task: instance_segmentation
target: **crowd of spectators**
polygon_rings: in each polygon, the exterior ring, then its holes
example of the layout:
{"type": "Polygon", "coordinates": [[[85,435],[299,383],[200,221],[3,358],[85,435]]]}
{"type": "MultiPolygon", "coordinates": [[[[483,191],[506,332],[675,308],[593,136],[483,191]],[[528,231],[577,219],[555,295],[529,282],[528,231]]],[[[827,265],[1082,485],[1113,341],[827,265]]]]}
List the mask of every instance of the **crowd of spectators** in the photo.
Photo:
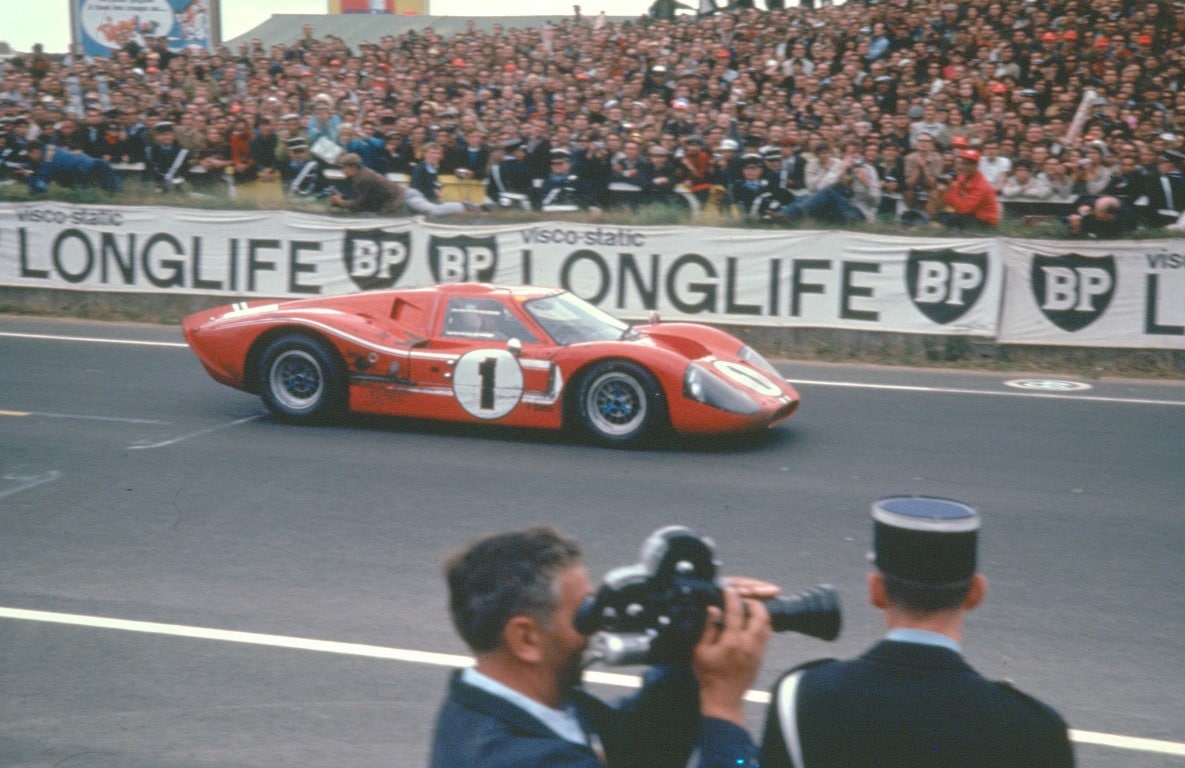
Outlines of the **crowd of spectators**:
{"type": "Polygon", "coordinates": [[[671,16],[672,4],[656,3],[651,14],[624,23],[575,15],[534,28],[475,27],[447,36],[426,29],[377,38],[352,47],[309,26],[291,43],[266,46],[258,39],[227,49],[170,51],[162,38],[132,44],[108,58],[16,58],[3,65],[0,91],[0,150],[9,173],[18,172],[24,145],[34,140],[118,164],[146,163],[145,180],[161,189],[199,175],[274,182],[293,194],[330,196],[332,150],[348,153],[379,174],[403,179],[432,201],[447,175],[485,183],[488,205],[552,210],[629,208],[659,203],[693,208],[716,205],[740,215],[791,221],[806,215],[846,222],[890,218],[911,224],[942,220],[960,193],[982,188],[1019,216],[1055,201],[1072,213],[1102,197],[1118,199],[1134,226],[1163,227],[1185,210],[1185,6],[1156,0],[973,0],[961,3],[855,0],[838,5],[755,8],[743,1],[718,12],[671,16]],[[178,163],[176,150],[152,153],[162,143],[186,150],[178,163]]]}

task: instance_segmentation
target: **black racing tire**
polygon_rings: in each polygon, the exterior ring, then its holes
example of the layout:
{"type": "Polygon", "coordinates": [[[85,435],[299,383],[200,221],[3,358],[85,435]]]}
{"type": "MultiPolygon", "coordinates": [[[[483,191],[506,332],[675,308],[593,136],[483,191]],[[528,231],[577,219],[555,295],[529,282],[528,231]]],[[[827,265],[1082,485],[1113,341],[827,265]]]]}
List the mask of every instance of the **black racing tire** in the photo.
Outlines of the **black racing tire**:
{"type": "Polygon", "coordinates": [[[581,376],[577,390],[575,409],[581,429],[585,436],[600,444],[624,447],[640,445],[657,439],[666,422],[666,409],[663,391],[654,376],[642,366],[626,361],[606,361],[594,365],[581,376]]]}
{"type": "Polygon", "coordinates": [[[268,344],[261,356],[257,373],[260,396],[270,412],[282,421],[307,424],[323,424],[337,418],[346,410],[348,397],[343,367],[333,350],[323,341],[304,334],[289,334],[278,337],[268,344]]]}

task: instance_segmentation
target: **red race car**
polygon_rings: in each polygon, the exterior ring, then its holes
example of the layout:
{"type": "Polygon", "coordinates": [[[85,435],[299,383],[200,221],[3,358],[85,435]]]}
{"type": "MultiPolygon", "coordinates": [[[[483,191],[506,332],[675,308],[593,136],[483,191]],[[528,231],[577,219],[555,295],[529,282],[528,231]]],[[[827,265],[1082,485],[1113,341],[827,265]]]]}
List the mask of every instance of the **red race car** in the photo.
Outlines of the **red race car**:
{"type": "Polygon", "coordinates": [[[679,434],[711,434],[763,429],[788,418],[797,408],[800,396],[766,360],[738,339],[718,329],[691,323],[626,324],[567,291],[535,287],[503,287],[480,284],[451,284],[422,288],[382,291],[278,303],[245,302],[195,313],[183,321],[184,336],[208,372],[220,383],[258,395],[275,416],[291,422],[324,422],[347,411],[395,416],[554,429],[572,426],[604,444],[634,444],[656,436],[668,428],[679,434]]]}

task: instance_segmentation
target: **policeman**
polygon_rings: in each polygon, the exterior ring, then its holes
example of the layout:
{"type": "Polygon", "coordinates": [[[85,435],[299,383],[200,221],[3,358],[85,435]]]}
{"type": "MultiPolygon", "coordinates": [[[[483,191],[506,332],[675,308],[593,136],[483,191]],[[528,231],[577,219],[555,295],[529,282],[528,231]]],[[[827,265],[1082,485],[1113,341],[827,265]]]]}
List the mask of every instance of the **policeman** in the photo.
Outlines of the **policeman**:
{"type": "Polygon", "coordinates": [[[728,190],[729,204],[741,215],[753,218],[766,218],[792,200],[792,196],[788,191],[771,182],[766,172],[765,161],[759,153],[749,153],[741,158],[742,178],[732,183],[728,190]]]}
{"type": "Polygon", "coordinates": [[[185,181],[190,158],[188,150],[176,143],[173,122],[161,121],[153,125],[151,142],[145,148],[145,181],[151,183],[160,192],[172,191],[185,181]]]}
{"type": "Polygon", "coordinates": [[[572,172],[571,155],[567,149],[556,148],[549,151],[549,173],[543,178],[535,182],[538,186],[534,189],[535,208],[545,212],[570,212],[589,208],[589,202],[581,190],[580,178],[572,172]]]}
{"type": "Polygon", "coordinates": [[[327,186],[322,167],[318,160],[309,156],[307,140],[302,136],[294,136],[286,139],[287,159],[280,167],[280,181],[285,194],[293,196],[315,196],[322,192],[327,186]]]}
{"type": "Polygon", "coordinates": [[[486,198],[504,208],[530,208],[531,179],[523,140],[517,137],[513,137],[503,142],[496,162],[492,163],[486,184],[486,198]]]}
{"type": "Polygon", "coordinates": [[[986,768],[992,766],[1060,768],[1074,764],[1066,723],[1053,709],[1004,683],[984,679],[962,658],[961,645],[964,616],[983,601],[988,584],[977,568],[978,512],[964,503],[943,499],[905,496],[883,499],[873,504],[873,556],[876,569],[868,578],[870,603],[884,612],[889,634],[856,660],[813,662],[789,671],[774,687],[760,763],[764,768],[840,766],[855,768],[887,766],[986,768]]]}

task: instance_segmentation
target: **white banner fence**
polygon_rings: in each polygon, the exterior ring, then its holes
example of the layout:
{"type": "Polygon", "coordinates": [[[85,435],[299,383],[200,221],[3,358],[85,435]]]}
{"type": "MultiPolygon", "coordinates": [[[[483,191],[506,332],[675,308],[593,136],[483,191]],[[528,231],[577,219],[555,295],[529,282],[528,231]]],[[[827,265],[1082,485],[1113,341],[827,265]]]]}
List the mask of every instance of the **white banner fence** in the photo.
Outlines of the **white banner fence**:
{"type": "Polygon", "coordinates": [[[0,205],[0,286],[96,291],[220,295],[228,298],[325,296],[365,290],[471,280],[564,287],[620,316],[639,319],[656,310],[665,318],[751,326],[821,328],[984,337],[1008,344],[1185,350],[1185,240],[1055,241],[996,238],[912,238],[829,231],[617,226],[552,221],[498,226],[477,223],[455,226],[409,218],[344,218],[279,211],[220,211],[143,207],[101,207],[38,202],[0,205]]]}

